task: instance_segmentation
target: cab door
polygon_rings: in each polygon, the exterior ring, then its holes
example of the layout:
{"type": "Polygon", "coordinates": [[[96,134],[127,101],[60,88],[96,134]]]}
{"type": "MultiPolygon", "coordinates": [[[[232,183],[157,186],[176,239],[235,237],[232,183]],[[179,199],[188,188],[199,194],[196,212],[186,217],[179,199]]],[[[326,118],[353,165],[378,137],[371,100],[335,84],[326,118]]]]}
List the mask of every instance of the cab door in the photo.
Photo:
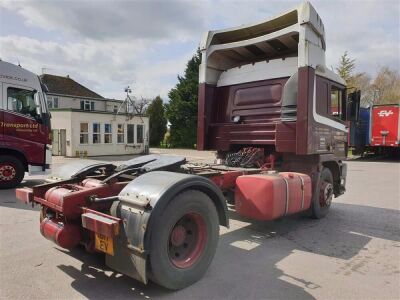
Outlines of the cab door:
{"type": "Polygon", "coordinates": [[[34,164],[44,164],[44,149],[47,138],[47,132],[45,127],[41,125],[41,118],[40,103],[38,99],[37,91],[28,87],[3,83],[2,91],[3,99],[3,105],[5,108],[3,111],[3,138],[4,142],[7,146],[23,152],[27,157],[28,162],[34,164]]]}

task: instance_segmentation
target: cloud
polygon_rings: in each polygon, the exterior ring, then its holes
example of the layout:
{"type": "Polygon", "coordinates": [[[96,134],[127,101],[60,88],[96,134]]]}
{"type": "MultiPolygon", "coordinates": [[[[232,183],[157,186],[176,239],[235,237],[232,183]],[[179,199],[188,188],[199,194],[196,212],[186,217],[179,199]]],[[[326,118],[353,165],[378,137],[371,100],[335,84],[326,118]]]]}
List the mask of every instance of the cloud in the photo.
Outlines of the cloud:
{"type": "Polygon", "coordinates": [[[327,62],[328,66],[337,64],[339,58],[345,51],[349,52],[350,56],[356,59],[356,63],[357,71],[370,73],[374,75],[380,66],[385,65],[389,66],[400,71],[400,50],[399,46],[400,42],[400,2],[396,1],[387,0],[385,1],[338,1],[326,2],[322,1],[316,3],[316,8],[320,14],[325,26],[327,41],[327,62]]]}
{"type": "Polygon", "coordinates": [[[193,33],[199,28],[203,28],[205,24],[201,13],[202,7],[199,3],[192,1],[175,0],[171,1],[156,0],[142,1],[96,1],[92,0],[80,1],[53,1],[45,0],[43,1],[4,1],[3,6],[7,9],[13,11],[24,18],[27,25],[39,27],[46,30],[58,30],[65,31],[72,35],[77,35],[83,38],[101,40],[142,39],[146,40],[157,39],[166,39],[189,40],[193,39],[193,33]]]}
{"type": "MultiPolygon", "coordinates": [[[[76,1],[72,0],[54,1],[47,0],[37,1],[13,1],[1,0],[0,5],[0,58],[13,62],[21,61],[23,66],[40,74],[42,68],[63,75],[69,75],[95,91],[107,97],[122,98],[124,86],[131,85],[136,96],[152,97],[159,94],[165,99],[169,90],[176,84],[177,74],[182,74],[187,61],[195,51],[204,30],[217,29],[262,21],[285,11],[298,5],[300,1],[263,1],[259,0],[237,1],[208,0],[200,1],[156,1],[152,0],[142,1],[76,1]]],[[[327,67],[336,66],[341,54],[348,50],[351,57],[356,59],[357,71],[373,74],[378,67],[384,65],[400,70],[399,50],[400,36],[400,4],[397,0],[374,1],[370,0],[360,1],[334,1],[314,0],[313,4],[323,20],[327,36],[327,67]]]]}
{"type": "Polygon", "coordinates": [[[97,92],[107,97],[116,98],[124,98],[123,90],[125,86],[129,85],[133,88],[135,96],[152,97],[159,94],[166,98],[168,91],[175,83],[176,75],[183,72],[185,64],[190,57],[191,53],[152,64],[147,64],[149,51],[146,44],[132,46],[129,42],[115,44],[103,43],[98,41],[74,42],[63,44],[55,42],[43,42],[30,38],[15,36],[0,37],[1,50],[0,55],[5,60],[15,62],[20,61],[23,66],[41,75],[43,67],[46,73],[64,76],[68,75],[97,92]]]}

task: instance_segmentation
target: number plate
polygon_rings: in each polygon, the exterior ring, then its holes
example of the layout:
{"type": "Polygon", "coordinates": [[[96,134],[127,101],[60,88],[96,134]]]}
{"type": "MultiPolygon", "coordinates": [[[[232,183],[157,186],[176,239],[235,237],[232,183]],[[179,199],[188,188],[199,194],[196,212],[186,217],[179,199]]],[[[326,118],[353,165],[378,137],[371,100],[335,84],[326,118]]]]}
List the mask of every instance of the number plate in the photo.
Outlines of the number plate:
{"type": "Polygon", "coordinates": [[[113,256],[114,254],[113,243],[113,239],[104,235],[96,233],[95,236],[95,248],[98,250],[106,253],[113,256]]]}

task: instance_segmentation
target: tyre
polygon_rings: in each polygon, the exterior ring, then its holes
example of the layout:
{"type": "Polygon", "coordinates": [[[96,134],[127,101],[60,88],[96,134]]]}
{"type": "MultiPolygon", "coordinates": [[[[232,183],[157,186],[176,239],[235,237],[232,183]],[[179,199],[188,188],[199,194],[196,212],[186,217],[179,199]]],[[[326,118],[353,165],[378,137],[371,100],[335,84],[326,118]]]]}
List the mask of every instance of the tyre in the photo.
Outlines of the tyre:
{"type": "Polygon", "coordinates": [[[150,255],[151,279],[160,285],[172,290],[182,289],[198,281],[206,272],[215,254],[219,237],[219,221],[217,211],[215,206],[211,199],[205,194],[199,191],[193,190],[188,190],[177,195],[169,204],[155,224],[152,231],[150,255]]]}
{"type": "Polygon", "coordinates": [[[13,188],[20,184],[24,177],[25,170],[23,165],[20,160],[13,156],[7,155],[0,155],[0,189],[13,188]]]}
{"type": "Polygon", "coordinates": [[[333,197],[333,177],[331,171],[327,168],[323,168],[320,175],[318,182],[318,186],[316,192],[317,193],[313,198],[311,209],[311,216],[316,219],[319,219],[325,217],[329,211],[333,197]]]}

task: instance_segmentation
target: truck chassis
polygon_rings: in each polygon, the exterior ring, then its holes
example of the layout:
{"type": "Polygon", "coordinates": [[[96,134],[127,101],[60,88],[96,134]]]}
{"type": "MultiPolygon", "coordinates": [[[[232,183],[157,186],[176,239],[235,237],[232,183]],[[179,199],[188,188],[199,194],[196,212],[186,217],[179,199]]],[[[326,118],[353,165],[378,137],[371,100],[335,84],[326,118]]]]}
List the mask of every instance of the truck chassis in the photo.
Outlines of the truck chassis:
{"type": "MultiPolygon", "coordinates": [[[[41,205],[40,228],[41,234],[61,247],[68,249],[83,245],[88,252],[104,252],[108,267],[145,283],[150,279],[169,289],[181,289],[199,280],[206,271],[214,256],[219,238],[219,225],[229,226],[226,200],[234,202],[239,214],[255,219],[271,220],[302,211],[310,211],[313,216],[319,218],[326,214],[330,206],[334,191],[331,172],[321,164],[321,172],[316,168],[318,180],[311,182],[311,177],[316,178],[315,174],[302,175],[310,181],[302,186],[294,187],[286,182],[297,173],[286,172],[277,173],[274,164],[268,163],[261,168],[233,168],[218,164],[198,165],[188,164],[183,157],[171,156],[148,155],[130,160],[118,167],[108,163],[66,165],[59,170],[60,177],[54,176],[49,178],[46,183],[29,188],[21,188],[16,191],[17,198],[26,203],[41,205]],[[259,214],[252,212],[248,215],[243,208],[248,200],[237,192],[238,180],[242,178],[252,181],[254,176],[261,176],[261,180],[272,178],[286,181],[285,192],[287,196],[277,195],[266,201],[273,205],[272,210],[279,210],[279,205],[286,202],[286,207],[276,215],[269,216],[264,213],[272,207],[256,210],[259,214]],[[294,196],[303,194],[302,205],[293,209],[296,202],[294,196]],[[311,198],[311,188],[316,192],[311,198]],[[304,194],[304,188],[310,190],[304,194]],[[286,173],[288,179],[283,179],[286,173]]],[[[250,205],[255,204],[250,200],[250,205]]]]}

